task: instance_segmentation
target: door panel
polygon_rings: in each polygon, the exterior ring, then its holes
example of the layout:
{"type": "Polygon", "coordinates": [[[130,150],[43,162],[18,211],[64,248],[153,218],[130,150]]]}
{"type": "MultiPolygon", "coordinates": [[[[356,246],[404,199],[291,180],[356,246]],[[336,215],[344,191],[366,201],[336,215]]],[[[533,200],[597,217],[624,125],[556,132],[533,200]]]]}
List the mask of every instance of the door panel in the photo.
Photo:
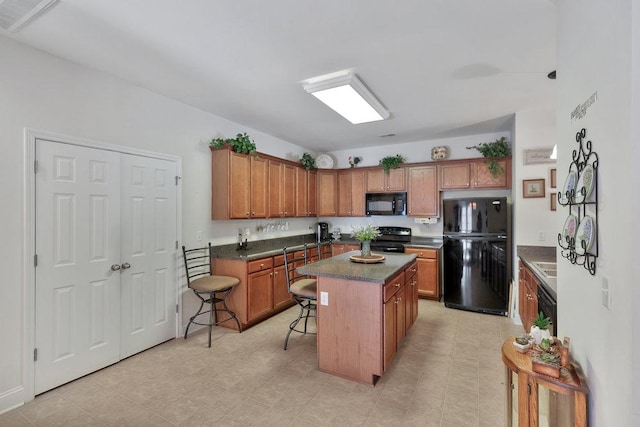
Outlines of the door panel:
{"type": "Polygon", "coordinates": [[[39,140],[36,143],[36,157],[39,167],[36,176],[36,251],[39,263],[35,270],[36,298],[35,340],[39,358],[35,364],[35,394],[40,393],[110,364],[118,360],[120,347],[119,326],[120,273],[110,270],[111,265],[120,263],[120,210],[119,187],[120,183],[119,154],[90,148],[39,140]]]}
{"type": "Polygon", "coordinates": [[[122,288],[122,342],[121,357],[126,357],[167,340],[175,337],[175,303],[176,254],[175,243],[177,234],[176,225],[176,194],[174,180],[176,173],[176,166],[174,162],[138,156],[122,156],[122,264],[128,263],[130,268],[121,270],[122,288]]]}

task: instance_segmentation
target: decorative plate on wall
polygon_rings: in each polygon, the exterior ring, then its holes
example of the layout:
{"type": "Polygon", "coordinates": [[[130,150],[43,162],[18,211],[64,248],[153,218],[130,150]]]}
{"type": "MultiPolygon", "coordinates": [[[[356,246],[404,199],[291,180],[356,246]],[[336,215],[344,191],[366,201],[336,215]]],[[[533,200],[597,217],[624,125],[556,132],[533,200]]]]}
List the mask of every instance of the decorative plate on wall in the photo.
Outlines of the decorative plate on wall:
{"type": "Polygon", "coordinates": [[[577,203],[581,203],[588,200],[590,196],[594,186],[594,168],[590,165],[586,165],[582,171],[579,178],[576,188],[575,201],[577,203]]]}
{"type": "Polygon", "coordinates": [[[594,222],[592,216],[586,215],[580,222],[576,235],[575,246],[575,252],[579,255],[583,255],[590,250],[591,246],[593,242],[593,238],[595,234],[594,226],[594,222]],[[582,242],[584,242],[584,249],[582,242]]]}
{"type": "Polygon", "coordinates": [[[316,164],[317,168],[324,169],[329,169],[333,168],[334,164],[333,160],[329,155],[325,154],[320,154],[316,159],[316,164]]]}
{"type": "Polygon", "coordinates": [[[577,179],[577,175],[575,171],[569,171],[564,183],[563,189],[559,199],[560,204],[565,205],[571,201],[568,195],[573,190],[575,190],[576,186],[577,179]]]}
{"type": "Polygon", "coordinates": [[[575,238],[577,223],[577,216],[570,214],[566,219],[562,231],[562,237],[564,242],[568,242],[568,238],[575,238]]]}

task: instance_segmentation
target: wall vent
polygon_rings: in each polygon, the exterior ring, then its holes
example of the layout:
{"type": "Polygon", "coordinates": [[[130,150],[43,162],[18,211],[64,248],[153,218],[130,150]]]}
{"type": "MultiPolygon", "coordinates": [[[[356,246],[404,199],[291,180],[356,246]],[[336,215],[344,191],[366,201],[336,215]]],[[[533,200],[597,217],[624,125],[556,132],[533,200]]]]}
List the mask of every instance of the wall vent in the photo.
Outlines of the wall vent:
{"type": "Polygon", "coordinates": [[[0,28],[13,32],[17,31],[47,9],[57,3],[60,0],[0,0],[0,28]]]}

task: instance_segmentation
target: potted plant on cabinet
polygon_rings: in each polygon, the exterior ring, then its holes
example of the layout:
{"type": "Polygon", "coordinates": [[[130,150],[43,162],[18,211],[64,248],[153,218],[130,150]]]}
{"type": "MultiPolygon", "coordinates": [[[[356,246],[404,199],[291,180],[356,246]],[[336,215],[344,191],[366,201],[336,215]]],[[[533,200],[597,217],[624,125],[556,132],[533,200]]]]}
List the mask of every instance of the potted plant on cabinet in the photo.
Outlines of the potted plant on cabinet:
{"type": "Polygon", "coordinates": [[[487,143],[481,143],[475,146],[465,147],[468,149],[475,149],[481,153],[487,160],[485,161],[491,174],[495,178],[504,173],[504,168],[498,163],[496,159],[507,157],[511,154],[510,145],[504,136],[495,141],[487,143]]]}
{"type": "Polygon", "coordinates": [[[382,235],[381,234],[378,227],[373,225],[366,225],[368,226],[352,227],[351,236],[361,243],[361,254],[363,258],[371,257],[370,241],[382,235]]]}
{"type": "Polygon", "coordinates": [[[256,146],[246,132],[242,134],[238,133],[235,138],[213,138],[210,144],[213,148],[217,148],[219,149],[228,146],[235,152],[245,154],[252,154],[256,152],[256,146]]]}
{"type": "Polygon", "coordinates": [[[394,156],[387,156],[383,158],[379,161],[379,165],[383,166],[384,172],[388,174],[390,169],[394,169],[398,168],[400,164],[402,164],[405,160],[403,156],[398,154],[394,156]]]}
{"type": "Polygon", "coordinates": [[[302,156],[300,160],[301,165],[307,170],[314,169],[316,168],[316,162],[315,160],[309,153],[305,152],[302,156]]]}
{"type": "Polygon", "coordinates": [[[533,324],[530,329],[530,334],[534,339],[535,343],[538,345],[541,343],[543,339],[551,340],[551,336],[548,330],[548,327],[550,323],[550,318],[544,316],[544,312],[540,311],[537,317],[533,319],[533,324]]]}

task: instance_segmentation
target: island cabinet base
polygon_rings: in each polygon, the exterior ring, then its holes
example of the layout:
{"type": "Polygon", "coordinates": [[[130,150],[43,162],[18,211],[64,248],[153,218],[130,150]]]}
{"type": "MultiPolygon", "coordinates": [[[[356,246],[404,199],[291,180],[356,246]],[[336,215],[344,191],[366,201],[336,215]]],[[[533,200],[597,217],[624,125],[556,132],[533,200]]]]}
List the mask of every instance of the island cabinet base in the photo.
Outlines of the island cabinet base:
{"type": "Polygon", "coordinates": [[[318,325],[317,345],[318,349],[318,364],[321,371],[363,383],[373,385],[383,373],[383,321],[382,298],[383,286],[375,283],[326,277],[318,277],[317,287],[318,295],[317,315],[318,325]],[[327,305],[322,304],[322,292],[326,292],[328,297],[327,305]]]}

